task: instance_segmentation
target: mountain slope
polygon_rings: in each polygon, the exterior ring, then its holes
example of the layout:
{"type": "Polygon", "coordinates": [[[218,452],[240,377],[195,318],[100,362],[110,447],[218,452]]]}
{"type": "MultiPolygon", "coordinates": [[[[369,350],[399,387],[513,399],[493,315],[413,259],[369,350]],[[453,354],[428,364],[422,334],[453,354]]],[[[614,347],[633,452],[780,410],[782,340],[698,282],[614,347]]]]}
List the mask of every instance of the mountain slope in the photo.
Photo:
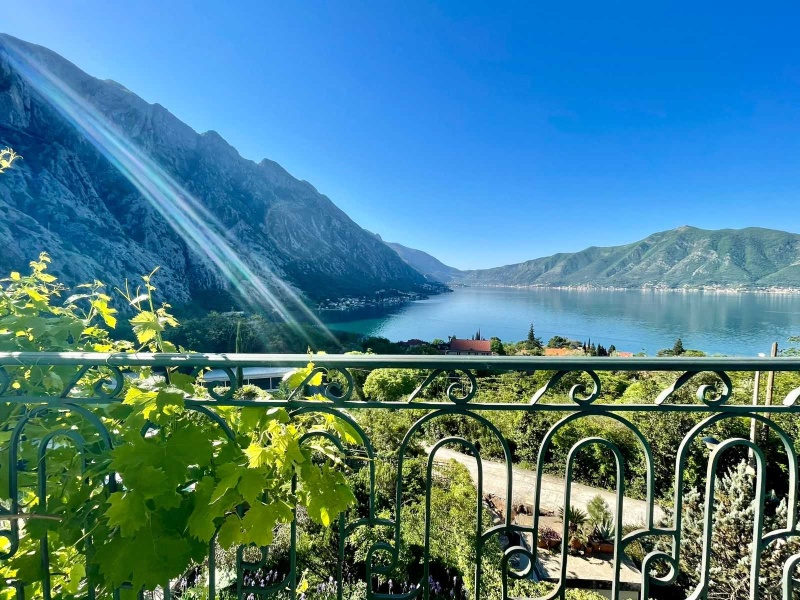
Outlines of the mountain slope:
{"type": "Polygon", "coordinates": [[[800,235],[780,231],[757,228],[713,230],[704,230],[691,227],[681,227],[674,230],[657,233],[633,244],[611,247],[592,247],[576,253],[562,253],[521,263],[483,270],[462,271],[453,282],[472,285],[547,286],[587,286],[631,288],[656,286],[674,288],[687,287],[763,288],[772,286],[785,287],[800,287],[800,235]]]}
{"type": "MultiPolygon", "coordinates": [[[[279,278],[312,299],[373,293],[378,290],[421,291],[428,286],[423,276],[403,262],[398,255],[360,227],[308,182],[297,180],[271,159],[256,163],[245,159],[216,132],[197,133],[158,104],[149,104],[119,84],[95,79],[53,52],[0,33],[0,146],[9,145],[25,158],[0,179],[0,274],[21,269],[43,249],[53,257],[53,271],[71,284],[98,279],[117,285],[161,265],[159,285],[168,300],[183,303],[223,295],[230,283],[204,253],[193,249],[175,230],[186,218],[185,208],[165,216],[121,172],[109,158],[83,135],[63,113],[42,97],[39,85],[32,85],[29,72],[20,68],[21,58],[43,66],[111,124],[198,201],[211,217],[204,220],[227,242],[250,269],[274,289],[280,290],[279,278]]],[[[158,186],[161,182],[155,173],[151,184],[158,186]]]]}
{"type": "MultiPolygon", "coordinates": [[[[385,244],[396,252],[406,263],[417,271],[423,274],[427,280],[446,284],[458,276],[461,272],[457,269],[446,265],[431,255],[423,251],[411,248],[398,243],[384,241],[385,244]]],[[[374,234],[380,239],[380,235],[374,234]]]]}

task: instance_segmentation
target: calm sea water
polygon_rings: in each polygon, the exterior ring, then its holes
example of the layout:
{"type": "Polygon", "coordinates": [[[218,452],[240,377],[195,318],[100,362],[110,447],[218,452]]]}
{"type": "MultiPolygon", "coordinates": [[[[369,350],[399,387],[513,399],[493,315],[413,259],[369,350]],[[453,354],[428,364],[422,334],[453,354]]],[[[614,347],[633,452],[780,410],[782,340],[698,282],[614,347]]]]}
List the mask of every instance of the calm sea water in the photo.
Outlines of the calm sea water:
{"type": "Polygon", "coordinates": [[[768,353],[773,340],[786,348],[788,336],[800,334],[800,295],[722,294],[699,292],[639,291],[598,291],[484,288],[456,288],[454,292],[390,309],[368,308],[345,312],[327,312],[321,317],[332,329],[385,337],[394,341],[416,338],[427,340],[455,335],[469,338],[479,329],[484,337],[498,336],[506,342],[525,339],[530,322],[534,323],[536,334],[546,341],[555,334],[582,341],[588,338],[607,347],[613,343],[618,350],[654,354],[661,348],[671,347],[677,337],[681,337],[685,347],[729,355],[756,355],[761,352],[768,353]]]}

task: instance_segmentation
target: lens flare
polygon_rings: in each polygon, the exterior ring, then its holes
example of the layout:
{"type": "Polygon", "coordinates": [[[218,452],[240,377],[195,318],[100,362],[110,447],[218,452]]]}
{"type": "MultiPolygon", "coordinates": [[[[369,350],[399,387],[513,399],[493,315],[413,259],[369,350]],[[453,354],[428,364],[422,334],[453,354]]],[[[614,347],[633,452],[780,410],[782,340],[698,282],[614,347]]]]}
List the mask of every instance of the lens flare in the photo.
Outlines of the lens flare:
{"type": "Polygon", "coordinates": [[[246,305],[256,312],[274,311],[310,344],[311,340],[286,303],[294,308],[338,344],[338,340],[305,304],[295,291],[278,276],[265,267],[269,275],[269,283],[279,291],[281,296],[272,291],[262,277],[253,271],[219,232],[226,229],[194,196],[149,157],[116,126],[39,60],[11,44],[8,58],[15,69],[37,93],[67,120],[128,180],[184,241],[195,254],[209,259],[246,305]]]}

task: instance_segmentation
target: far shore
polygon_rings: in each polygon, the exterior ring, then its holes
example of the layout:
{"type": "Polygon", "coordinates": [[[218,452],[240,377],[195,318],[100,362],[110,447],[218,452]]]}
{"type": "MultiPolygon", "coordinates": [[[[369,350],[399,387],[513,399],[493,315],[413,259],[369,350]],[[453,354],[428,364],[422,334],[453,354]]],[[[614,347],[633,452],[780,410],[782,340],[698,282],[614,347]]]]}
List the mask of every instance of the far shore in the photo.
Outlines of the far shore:
{"type": "Polygon", "coordinates": [[[727,287],[671,287],[651,286],[629,287],[587,285],[563,286],[537,285],[511,285],[489,284],[470,284],[450,282],[448,286],[463,288],[490,288],[536,290],[585,291],[646,291],[692,293],[707,293],[735,295],[740,294],[787,295],[795,295],[800,294],[800,287],[739,288],[727,287]]]}

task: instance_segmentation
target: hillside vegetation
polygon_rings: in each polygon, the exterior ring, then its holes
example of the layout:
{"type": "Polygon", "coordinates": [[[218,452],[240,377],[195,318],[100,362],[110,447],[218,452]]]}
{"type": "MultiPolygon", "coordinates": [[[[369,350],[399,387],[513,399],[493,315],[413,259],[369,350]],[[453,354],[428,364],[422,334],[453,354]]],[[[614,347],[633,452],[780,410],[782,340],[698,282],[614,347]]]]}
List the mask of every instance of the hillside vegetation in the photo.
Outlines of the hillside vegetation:
{"type": "Polygon", "coordinates": [[[686,226],[654,234],[640,241],[620,246],[606,247],[591,247],[577,253],[564,253],[496,268],[460,272],[453,281],[458,283],[475,285],[540,286],[584,286],[629,288],[648,287],[710,287],[735,288],[800,287],[800,235],[786,232],[759,228],[706,230],[686,226]]]}

